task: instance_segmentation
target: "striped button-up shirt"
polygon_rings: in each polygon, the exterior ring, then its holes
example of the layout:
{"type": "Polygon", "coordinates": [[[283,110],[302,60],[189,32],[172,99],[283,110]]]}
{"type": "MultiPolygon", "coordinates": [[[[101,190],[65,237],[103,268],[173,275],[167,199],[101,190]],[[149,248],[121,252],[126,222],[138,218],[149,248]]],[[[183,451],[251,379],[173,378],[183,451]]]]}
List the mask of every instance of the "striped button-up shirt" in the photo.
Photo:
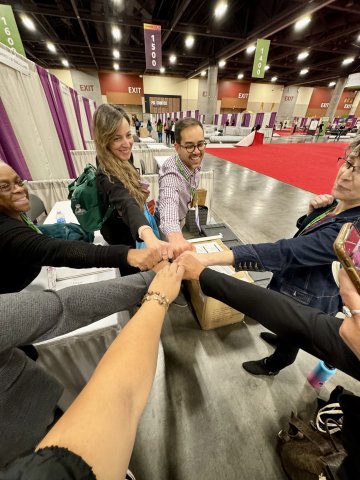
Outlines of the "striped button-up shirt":
{"type": "Polygon", "coordinates": [[[181,232],[180,222],[185,218],[192,200],[192,192],[198,188],[200,180],[200,174],[201,166],[192,171],[179,159],[181,163],[183,172],[185,176],[180,172],[176,164],[176,160],[177,154],[167,159],[160,170],[159,177],[159,192],[158,209],[160,217],[160,229],[166,235],[173,232],[181,232]]]}

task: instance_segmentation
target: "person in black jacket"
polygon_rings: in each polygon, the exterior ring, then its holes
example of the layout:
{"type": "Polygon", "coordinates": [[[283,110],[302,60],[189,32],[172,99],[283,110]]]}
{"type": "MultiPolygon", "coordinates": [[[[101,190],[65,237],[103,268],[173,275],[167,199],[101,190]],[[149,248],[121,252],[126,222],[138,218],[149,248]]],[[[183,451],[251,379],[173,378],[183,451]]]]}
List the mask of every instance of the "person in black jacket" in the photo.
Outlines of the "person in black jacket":
{"type": "MultiPolygon", "coordinates": [[[[133,138],[130,128],[130,120],[126,112],[118,106],[107,104],[103,104],[96,110],[93,120],[94,139],[96,147],[99,170],[97,176],[97,186],[104,204],[114,206],[114,211],[110,217],[104,224],[101,230],[102,235],[109,244],[125,244],[133,247],[137,241],[144,241],[147,247],[154,248],[158,250],[163,259],[172,258],[172,250],[169,244],[157,238],[144,214],[144,207],[149,194],[148,185],[141,181],[140,176],[133,164],[132,154],[133,138]]],[[[124,268],[120,270],[122,275],[132,273],[132,270],[124,268]]]]}
{"type": "Polygon", "coordinates": [[[1,261],[0,294],[20,291],[32,282],[38,275],[42,266],[65,266],[75,268],[102,267],[136,267],[142,270],[151,269],[161,258],[158,251],[150,249],[136,250],[124,245],[104,246],[94,245],[79,241],[73,241],[54,239],[42,234],[25,214],[30,208],[27,189],[25,183],[11,167],[4,163],[0,164],[0,243],[1,261]]]}

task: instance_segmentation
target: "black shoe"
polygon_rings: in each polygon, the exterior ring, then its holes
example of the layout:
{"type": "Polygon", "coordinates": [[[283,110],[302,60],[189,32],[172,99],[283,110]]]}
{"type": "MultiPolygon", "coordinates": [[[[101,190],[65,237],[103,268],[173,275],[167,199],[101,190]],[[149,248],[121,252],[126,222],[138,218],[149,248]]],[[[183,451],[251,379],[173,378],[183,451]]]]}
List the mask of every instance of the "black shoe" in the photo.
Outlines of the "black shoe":
{"type": "Polygon", "coordinates": [[[268,357],[263,358],[265,359],[261,359],[257,361],[252,361],[244,362],[242,365],[245,370],[250,373],[254,375],[260,375],[273,376],[277,375],[280,371],[271,371],[267,368],[266,363],[268,357]]]}
{"type": "Polygon", "coordinates": [[[270,332],[261,332],[260,335],[261,338],[269,344],[276,347],[277,345],[278,347],[279,340],[278,342],[278,337],[277,335],[270,332]]]}

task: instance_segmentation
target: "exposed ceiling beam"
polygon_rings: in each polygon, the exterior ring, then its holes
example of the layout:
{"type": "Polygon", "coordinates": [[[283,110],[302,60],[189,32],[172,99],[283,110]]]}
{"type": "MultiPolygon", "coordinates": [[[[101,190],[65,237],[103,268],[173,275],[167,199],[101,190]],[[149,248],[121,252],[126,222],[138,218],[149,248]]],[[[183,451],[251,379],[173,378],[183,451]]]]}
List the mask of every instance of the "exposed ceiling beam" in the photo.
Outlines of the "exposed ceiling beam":
{"type": "Polygon", "coordinates": [[[188,7],[191,1],[192,0],[183,0],[183,2],[178,10],[177,14],[172,22],[170,27],[168,31],[162,37],[162,45],[164,45],[169,36],[174,30],[174,29],[179,22],[183,14],[188,7]]]}
{"type": "Polygon", "coordinates": [[[71,0],[71,4],[73,8],[78,21],[82,32],[86,43],[89,49],[95,65],[97,70],[99,70],[99,68],[93,51],[86,32],[85,28],[81,19],[79,13],[75,0],[71,0]]]}

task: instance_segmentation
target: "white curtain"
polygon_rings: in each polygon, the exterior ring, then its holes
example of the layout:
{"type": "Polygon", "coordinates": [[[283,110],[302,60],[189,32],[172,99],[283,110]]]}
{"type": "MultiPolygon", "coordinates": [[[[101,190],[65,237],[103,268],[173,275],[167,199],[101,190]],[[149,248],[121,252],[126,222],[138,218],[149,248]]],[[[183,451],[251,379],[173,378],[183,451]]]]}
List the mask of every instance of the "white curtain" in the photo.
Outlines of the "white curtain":
{"type": "Polygon", "coordinates": [[[94,150],[71,150],[70,152],[72,159],[77,175],[78,176],[82,173],[86,165],[86,164],[90,163],[96,167],[96,151],[94,150]]]}
{"type": "Polygon", "coordinates": [[[60,87],[61,95],[65,110],[71,134],[75,148],[80,150],[84,148],[78,123],[72,99],[70,92],[69,87],[64,84],[60,81],[60,87]]]}
{"type": "Polygon", "coordinates": [[[139,148],[133,149],[134,164],[136,168],[140,168],[140,159],[144,160],[145,166],[145,170],[146,174],[157,173],[157,165],[154,156],[164,156],[168,155],[169,157],[175,154],[175,148],[164,148],[156,149],[150,148],[145,147],[143,148],[139,148]]]}
{"type": "MultiPolygon", "coordinates": [[[[27,62],[29,67],[29,74],[22,73],[0,62],[0,96],[31,174],[34,180],[66,177],[68,173],[64,157],[46,97],[44,92],[34,63],[21,56],[22,60],[27,62]]],[[[0,43],[0,49],[7,49],[0,43]]]]}
{"type": "Polygon", "coordinates": [[[68,196],[68,185],[74,180],[70,179],[60,179],[56,180],[32,181],[27,184],[29,192],[34,194],[38,196],[44,203],[47,212],[49,212],[57,201],[62,201],[67,200],[68,196]]]}

